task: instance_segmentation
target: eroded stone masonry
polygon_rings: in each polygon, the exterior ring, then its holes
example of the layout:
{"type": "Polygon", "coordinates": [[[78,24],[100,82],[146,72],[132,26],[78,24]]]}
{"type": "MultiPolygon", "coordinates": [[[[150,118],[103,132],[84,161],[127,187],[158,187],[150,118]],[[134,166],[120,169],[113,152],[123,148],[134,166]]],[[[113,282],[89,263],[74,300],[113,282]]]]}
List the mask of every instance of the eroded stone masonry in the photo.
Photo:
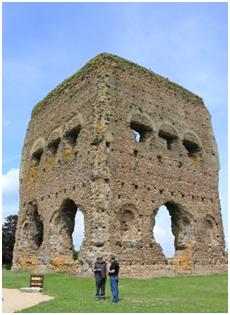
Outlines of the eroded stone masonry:
{"type": "Polygon", "coordinates": [[[227,258],[224,248],[224,238],[218,191],[218,172],[219,168],[217,148],[211,125],[211,118],[201,98],[170,81],[133,63],[116,56],[101,54],[94,58],[78,72],[49,93],[47,97],[35,106],[25,139],[22,155],[20,174],[20,208],[13,262],[13,270],[50,271],[58,271],[80,273],[90,273],[96,254],[101,253],[106,257],[112,253],[118,257],[121,265],[121,274],[125,275],[143,277],[184,273],[202,274],[226,270],[227,258]],[[153,235],[156,214],[161,205],[166,205],[171,218],[172,230],[175,237],[175,258],[167,260],[153,235]],[[74,228],[74,218],[79,208],[84,213],[85,233],[78,260],[73,260],[72,247],[72,235],[74,228]],[[138,141],[134,135],[135,131],[140,136],[138,141]]]}

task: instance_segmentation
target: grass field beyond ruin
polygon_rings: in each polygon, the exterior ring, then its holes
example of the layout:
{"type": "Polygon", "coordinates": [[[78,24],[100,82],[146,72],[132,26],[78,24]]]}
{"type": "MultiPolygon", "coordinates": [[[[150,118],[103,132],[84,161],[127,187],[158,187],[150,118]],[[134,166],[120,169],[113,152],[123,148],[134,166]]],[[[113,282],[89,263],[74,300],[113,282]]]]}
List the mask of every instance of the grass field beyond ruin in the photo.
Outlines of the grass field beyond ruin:
{"type": "MultiPolygon", "coordinates": [[[[213,313],[227,313],[227,273],[208,276],[188,276],[166,277],[144,280],[121,278],[119,283],[120,295],[120,302],[117,304],[112,304],[108,278],[106,289],[107,301],[95,301],[95,283],[93,278],[84,278],[60,274],[45,274],[44,287],[44,293],[55,297],[55,299],[24,310],[24,312],[33,313],[56,313],[103,312],[111,313],[114,312],[130,312],[152,312],[187,313],[191,312],[196,313],[204,312],[213,313]]],[[[3,288],[15,288],[28,287],[29,283],[29,273],[23,272],[14,272],[7,270],[3,270],[3,288]]]]}

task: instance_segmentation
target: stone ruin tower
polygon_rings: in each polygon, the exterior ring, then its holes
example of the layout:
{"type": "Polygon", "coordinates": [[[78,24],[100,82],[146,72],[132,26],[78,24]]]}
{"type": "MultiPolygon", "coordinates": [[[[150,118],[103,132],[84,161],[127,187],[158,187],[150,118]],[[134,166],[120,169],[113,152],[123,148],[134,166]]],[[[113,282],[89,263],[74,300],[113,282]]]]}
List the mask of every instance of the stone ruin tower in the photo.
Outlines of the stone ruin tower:
{"type": "Polygon", "coordinates": [[[121,273],[130,276],[140,276],[167,275],[179,273],[203,273],[221,271],[226,268],[226,254],[224,250],[224,238],[218,191],[218,172],[219,168],[217,148],[211,125],[211,118],[201,98],[172,82],[140,66],[116,56],[105,54],[100,54],[88,63],[83,68],[52,91],[34,108],[25,139],[22,155],[20,174],[20,208],[13,262],[13,270],[56,271],[89,273],[97,253],[102,253],[106,259],[113,252],[118,258],[121,265],[121,273]],[[171,219],[172,232],[175,237],[175,257],[169,261],[165,258],[160,245],[154,240],[153,231],[156,213],[161,205],[166,205],[171,219]],[[85,235],[77,262],[73,260],[72,249],[72,235],[74,228],[74,218],[79,208],[84,213],[85,235]],[[135,139],[134,132],[139,133],[139,141],[135,139]]]}

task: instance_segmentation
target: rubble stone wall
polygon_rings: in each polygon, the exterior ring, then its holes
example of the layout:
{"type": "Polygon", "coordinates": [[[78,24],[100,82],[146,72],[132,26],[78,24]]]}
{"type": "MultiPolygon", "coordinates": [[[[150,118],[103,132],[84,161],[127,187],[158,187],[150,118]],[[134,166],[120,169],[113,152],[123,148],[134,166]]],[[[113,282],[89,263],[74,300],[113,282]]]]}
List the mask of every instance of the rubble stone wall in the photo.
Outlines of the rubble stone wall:
{"type": "Polygon", "coordinates": [[[201,98],[166,79],[139,66],[118,57],[102,53],[90,62],[76,74],[61,84],[34,108],[27,132],[23,149],[20,173],[20,210],[15,244],[13,266],[14,270],[52,271],[71,272],[85,274],[90,273],[96,255],[101,252],[107,259],[112,252],[118,257],[121,265],[121,274],[130,276],[141,277],[189,273],[198,273],[203,274],[227,270],[227,258],[224,248],[224,238],[218,191],[218,177],[219,165],[217,148],[211,125],[211,118],[201,98]],[[156,214],[161,205],[165,205],[168,209],[172,224],[172,232],[175,238],[175,257],[167,260],[153,235],[156,214]],[[74,218],[79,208],[84,213],[85,235],[78,260],[74,262],[72,252],[72,235],[74,228],[74,218]],[[139,140],[134,136],[139,133],[139,140]]]}

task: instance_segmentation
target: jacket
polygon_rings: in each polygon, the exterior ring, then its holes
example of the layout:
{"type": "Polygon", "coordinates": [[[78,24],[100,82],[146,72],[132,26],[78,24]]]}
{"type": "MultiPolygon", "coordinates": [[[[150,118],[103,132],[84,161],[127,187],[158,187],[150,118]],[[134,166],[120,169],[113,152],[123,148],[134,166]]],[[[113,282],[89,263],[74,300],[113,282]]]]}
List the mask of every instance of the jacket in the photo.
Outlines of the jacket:
{"type": "Polygon", "coordinates": [[[95,273],[95,278],[99,279],[100,278],[106,278],[107,274],[107,266],[105,262],[106,261],[102,261],[100,262],[96,261],[94,265],[94,269],[101,269],[101,271],[97,271],[93,272],[95,273]]]}

